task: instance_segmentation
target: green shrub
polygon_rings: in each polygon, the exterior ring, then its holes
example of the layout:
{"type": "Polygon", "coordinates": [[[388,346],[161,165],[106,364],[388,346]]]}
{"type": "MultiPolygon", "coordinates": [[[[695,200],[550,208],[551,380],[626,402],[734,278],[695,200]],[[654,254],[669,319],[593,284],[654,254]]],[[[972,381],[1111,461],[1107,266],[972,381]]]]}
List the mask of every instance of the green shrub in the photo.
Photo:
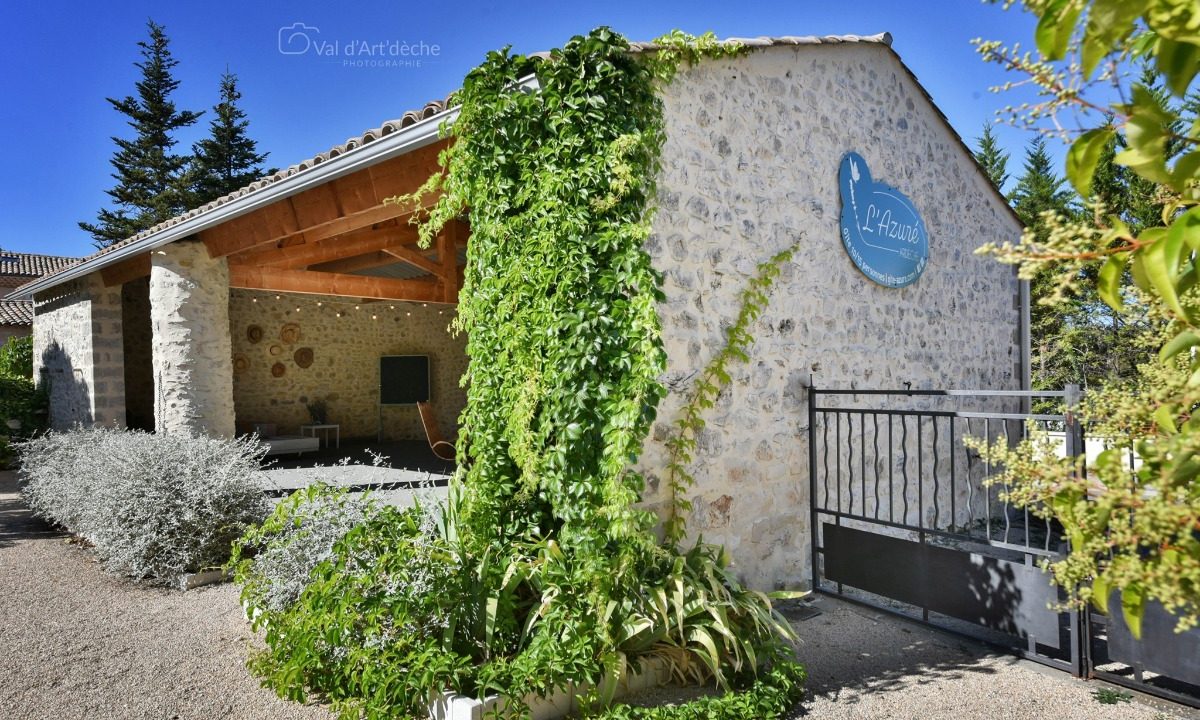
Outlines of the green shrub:
{"type": "Polygon", "coordinates": [[[0,377],[14,377],[31,379],[33,372],[33,343],[32,336],[24,336],[10,338],[0,346],[0,377]]]}
{"type": "Polygon", "coordinates": [[[242,586],[242,603],[250,617],[283,611],[294,603],[308,583],[310,572],[322,562],[332,557],[335,544],[349,532],[377,512],[377,507],[362,494],[321,484],[315,484],[292,494],[277,505],[269,517],[260,525],[252,528],[236,543],[230,563],[237,583],[242,586]]]}
{"type": "MultiPolygon", "coordinates": [[[[753,719],[774,717],[794,705],[801,691],[804,670],[790,661],[791,648],[778,640],[788,632],[764,596],[738,587],[719,548],[701,544],[679,557],[658,551],[641,557],[601,614],[589,613],[595,598],[574,585],[576,560],[549,538],[477,553],[461,540],[457,496],[441,507],[381,508],[335,543],[327,558],[315,563],[325,542],[339,523],[312,519],[343,516],[344,493],[315,491],[279,507],[263,527],[247,533],[238,552],[276,552],[290,559],[267,566],[292,569],[291,578],[303,577],[302,590],[288,603],[272,603],[270,589],[291,584],[288,574],[255,566],[261,555],[236,561],[247,614],[266,631],[267,648],[250,665],[282,696],[301,701],[314,692],[333,702],[343,717],[423,717],[432,694],[447,689],[470,695],[500,694],[513,698],[542,694],[574,682],[599,683],[645,655],[667,659],[678,682],[694,683],[720,676],[733,692],[674,709],[683,717],[721,717],[753,719]],[[603,637],[613,648],[597,658],[594,639],[603,637]]],[[[595,696],[592,702],[601,709],[610,698],[595,696]]]]}
{"type": "Polygon", "coordinates": [[[41,389],[37,388],[29,378],[0,376],[0,434],[26,437],[31,436],[44,429],[48,418],[48,404],[46,393],[41,389]],[[9,428],[7,423],[10,419],[20,422],[20,428],[15,430],[9,428]]]}
{"type": "Polygon", "coordinates": [[[98,428],[46,434],[19,444],[21,494],[34,513],[60,525],[92,543],[108,571],[156,584],[175,584],[181,575],[224,564],[229,559],[233,541],[267,515],[267,503],[256,478],[263,449],[250,439],[230,440],[185,434],[154,435],[142,432],[98,428]]]}
{"type": "MultiPolygon", "coordinates": [[[[520,699],[580,682],[610,688],[623,667],[652,655],[668,659],[677,678],[745,692],[665,710],[654,716],[692,718],[709,711],[744,720],[765,720],[786,711],[797,696],[804,672],[792,662],[791,630],[765,596],[740,586],[721,548],[699,543],[685,551],[676,546],[682,525],[673,522],[665,544],[655,535],[656,516],[639,504],[645,481],[633,468],[663,398],[665,358],[657,310],[661,280],[646,251],[664,124],[658,91],[683,61],[737,52],[737,48],[677,33],[659,39],[656,50],[634,55],[623,37],[602,27],[541,59],[494,52],[464,80],[453,143],[441,155],[442,170],[417,193],[442,192],[420,234],[426,244],[444,225],[470,212],[468,259],[455,328],[468,333],[467,405],[462,416],[455,498],[443,510],[384,511],[345,535],[311,572],[295,602],[273,611],[247,586],[269,645],[252,665],[277,692],[295,699],[317,692],[333,700],[344,718],[424,717],[429,699],[443,690],[520,699]],[[537,90],[518,91],[529,75],[536,75],[537,90]]],[[[742,356],[752,316],[764,301],[769,278],[752,287],[730,358],[742,356]]],[[[706,381],[723,382],[723,361],[706,381]]],[[[591,706],[602,707],[612,698],[596,696],[591,706]]]]}

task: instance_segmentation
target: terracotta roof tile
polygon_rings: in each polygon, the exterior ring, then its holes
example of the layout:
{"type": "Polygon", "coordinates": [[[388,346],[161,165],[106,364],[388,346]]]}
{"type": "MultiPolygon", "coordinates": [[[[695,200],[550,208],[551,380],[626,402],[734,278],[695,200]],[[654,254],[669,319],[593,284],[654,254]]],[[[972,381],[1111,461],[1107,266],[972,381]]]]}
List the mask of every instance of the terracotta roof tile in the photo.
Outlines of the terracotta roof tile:
{"type": "Polygon", "coordinates": [[[80,258],[23,253],[0,252],[0,275],[9,275],[33,277],[38,277],[60,271],[79,262],[80,258]]]}
{"type": "Polygon", "coordinates": [[[0,300],[0,325],[22,325],[27,326],[32,324],[33,320],[33,304],[30,302],[0,300]]]}

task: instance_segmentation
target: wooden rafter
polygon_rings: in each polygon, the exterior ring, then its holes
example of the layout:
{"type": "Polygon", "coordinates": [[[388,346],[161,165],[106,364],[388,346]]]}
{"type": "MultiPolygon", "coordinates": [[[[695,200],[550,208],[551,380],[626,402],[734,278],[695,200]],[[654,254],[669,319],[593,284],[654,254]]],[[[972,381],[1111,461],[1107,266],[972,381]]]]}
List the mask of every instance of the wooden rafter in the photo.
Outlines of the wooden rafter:
{"type": "Polygon", "coordinates": [[[230,261],[239,264],[249,264],[296,269],[356,256],[389,248],[414,244],[418,241],[416,228],[405,225],[376,229],[365,229],[317,243],[307,243],[279,248],[271,248],[231,257],[230,261]]]}
{"type": "Polygon", "coordinates": [[[437,196],[426,196],[420,203],[402,204],[385,203],[387,199],[415,192],[431,174],[438,171],[437,154],[446,145],[443,141],[333,180],[228,221],[199,233],[211,257],[223,257],[265,246],[290,244],[300,237],[306,245],[394,218],[409,215],[436,202],[437,196]]]}
{"type": "Polygon", "coordinates": [[[445,303],[445,294],[439,280],[405,280],[336,273],[233,265],[229,267],[230,287],[307,294],[331,295],[388,300],[445,303]]]}
{"type": "Polygon", "coordinates": [[[144,253],[131,258],[103,268],[100,271],[101,278],[106,287],[121,285],[127,282],[149,276],[151,271],[151,261],[149,253],[144,253]]]}
{"type": "Polygon", "coordinates": [[[374,268],[395,263],[397,259],[383,251],[376,251],[353,257],[344,258],[310,266],[308,269],[323,272],[336,272],[340,273],[353,272],[374,268]]]}
{"type": "Polygon", "coordinates": [[[425,271],[438,276],[442,275],[442,268],[440,264],[435,262],[424,255],[414,250],[402,246],[385,248],[383,251],[395,260],[399,260],[425,271]]]}
{"type": "Polygon", "coordinates": [[[438,254],[441,267],[438,274],[441,279],[445,302],[450,303],[457,302],[458,288],[457,237],[463,230],[458,221],[452,221],[445,226],[437,239],[438,254]]]}

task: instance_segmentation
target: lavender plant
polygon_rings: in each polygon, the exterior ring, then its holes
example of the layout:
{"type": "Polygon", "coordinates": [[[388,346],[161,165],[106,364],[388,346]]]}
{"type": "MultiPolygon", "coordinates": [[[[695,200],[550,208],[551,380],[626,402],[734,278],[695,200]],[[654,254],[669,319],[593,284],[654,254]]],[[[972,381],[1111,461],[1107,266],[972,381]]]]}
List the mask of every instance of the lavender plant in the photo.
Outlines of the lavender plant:
{"type": "Polygon", "coordinates": [[[263,449],[251,440],[227,440],[183,433],[157,435],[136,431],[97,428],[47,434],[18,445],[22,460],[20,478],[22,495],[35,514],[60,525],[91,543],[108,571],[153,584],[175,584],[183,574],[223,564],[229,557],[233,541],[266,516],[268,507],[256,477],[263,449]]]}

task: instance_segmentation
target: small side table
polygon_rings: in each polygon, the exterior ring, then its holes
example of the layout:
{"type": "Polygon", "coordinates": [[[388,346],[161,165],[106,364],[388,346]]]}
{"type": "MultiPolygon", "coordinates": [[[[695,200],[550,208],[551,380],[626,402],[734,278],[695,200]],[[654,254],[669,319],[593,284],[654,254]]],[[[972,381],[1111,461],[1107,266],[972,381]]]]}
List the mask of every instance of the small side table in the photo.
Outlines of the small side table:
{"type": "Polygon", "coordinates": [[[301,435],[310,435],[315,438],[317,431],[323,431],[323,435],[326,449],[328,447],[328,438],[330,429],[334,432],[336,447],[340,449],[340,424],[306,424],[300,426],[301,435]]]}

